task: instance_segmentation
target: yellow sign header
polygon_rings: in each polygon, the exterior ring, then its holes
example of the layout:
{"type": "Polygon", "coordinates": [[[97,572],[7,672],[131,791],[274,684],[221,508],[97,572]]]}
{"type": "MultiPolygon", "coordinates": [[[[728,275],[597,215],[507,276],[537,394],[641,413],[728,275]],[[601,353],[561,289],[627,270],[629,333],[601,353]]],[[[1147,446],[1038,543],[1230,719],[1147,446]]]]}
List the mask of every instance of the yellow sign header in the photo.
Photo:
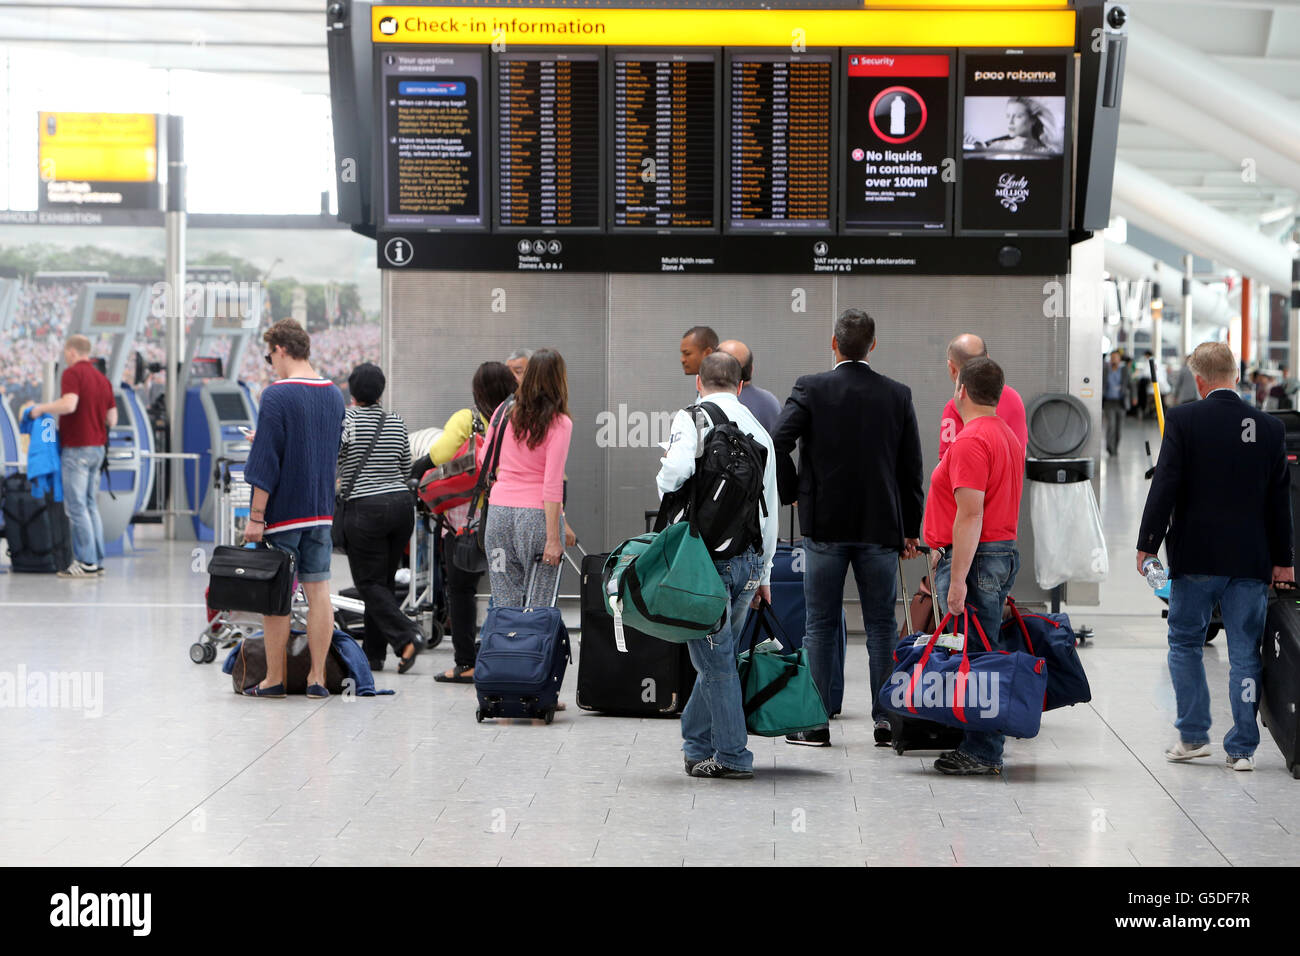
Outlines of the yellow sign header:
{"type": "Polygon", "coordinates": [[[781,10],[701,10],[484,7],[381,6],[372,7],[372,39],[378,43],[518,45],[651,46],[676,47],[710,46],[815,47],[874,46],[921,47],[1073,47],[1075,42],[1075,13],[1060,7],[1041,9],[1037,0],[1008,0],[1003,10],[949,6],[945,9],[781,10]]]}
{"type": "Polygon", "coordinates": [[[153,182],[158,178],[157,122],[155,114],[80,113],[72,112],[39,112],[39,154],[40,178],[46,181],[153,182]]]}

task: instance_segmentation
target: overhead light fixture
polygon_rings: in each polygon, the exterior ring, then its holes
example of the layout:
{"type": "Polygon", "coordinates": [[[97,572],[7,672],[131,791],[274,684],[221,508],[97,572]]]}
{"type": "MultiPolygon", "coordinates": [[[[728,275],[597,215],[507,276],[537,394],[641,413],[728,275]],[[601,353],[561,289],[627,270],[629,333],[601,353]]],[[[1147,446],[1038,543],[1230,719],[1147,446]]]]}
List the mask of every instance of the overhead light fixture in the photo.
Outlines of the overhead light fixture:
{"type": "Polygon", "coordinates": [[[1259,222],[1265,225],[1277,223],[1289,218],[1294,218],[1296,214],[1296,208],[1295,203],[1260,213],[1258,217],[1259,222]]]}

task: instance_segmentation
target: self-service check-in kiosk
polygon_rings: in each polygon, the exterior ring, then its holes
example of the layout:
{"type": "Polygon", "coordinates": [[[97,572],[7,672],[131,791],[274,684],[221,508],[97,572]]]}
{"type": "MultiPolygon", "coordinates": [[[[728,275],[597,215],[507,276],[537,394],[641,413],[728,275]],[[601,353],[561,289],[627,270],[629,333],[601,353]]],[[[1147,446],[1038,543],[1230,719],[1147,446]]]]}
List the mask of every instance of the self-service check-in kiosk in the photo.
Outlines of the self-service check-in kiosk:
{"type": "Polygon", "coordinates": [[[19,459],[18,427],[7,399],[0,398],[0,476],[7,476],[17,470],[19,459]]]}
{"type": "Polygon", "coordinates": [[[191,525],[196,539],[206,541],[213,540],[214,500],[211,493],[214,462],[222,458],[245,461],[252,446],[244,430],[255,430],[257,409],[248,386],[237,378],[244,352],[257,334],[261,315],[261,290],[255,287],[243,302],[218,310],[220,314],[197,317],[191,331],[185,368],[183,452],[199,455],[197,472],[187,463],[185,469],[185,486],[189,508],[197,510],[191,525]],[[231,344],[225,360],[211,352],[214,344],[225,337],[231,344]]]}
{"type": "Polygon", "coordinates": [[[110,352],[105,362],[105,373],[113,387],[118,417],[117,424],[108,430],[107,468],[101,476],[97,502],[104,532],[105,552],[111,555],[121,554],[130,532],[132,515],[145,508],[152,489],[155,467],[153,430],[134,388],[123,381],[127,362],[133,356],[137,338],[143,328],[150,302],[147,286],[123,283],[88,283],[81,292],[69,331],[87,336],[93,344],[105,337],[110,339],[110,352]]]}
{"type": "MultiPolygon", "coordinates": [[[[0,477],[7,476],[17,471],[19,458],[18,429],[7,399],[0,395],[0,477]]],[[[3,531],[4,523],[3,512],[0,512],[0,531],[3,531]]]]}

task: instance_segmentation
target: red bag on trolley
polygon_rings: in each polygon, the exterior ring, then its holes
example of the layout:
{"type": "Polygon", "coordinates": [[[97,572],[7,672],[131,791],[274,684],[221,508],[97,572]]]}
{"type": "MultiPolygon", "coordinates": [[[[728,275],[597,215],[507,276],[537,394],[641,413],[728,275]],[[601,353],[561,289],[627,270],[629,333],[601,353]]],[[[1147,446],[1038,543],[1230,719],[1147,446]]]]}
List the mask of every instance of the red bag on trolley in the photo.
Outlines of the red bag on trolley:
{"type": "Polygon", "coordinates": [[[455,507],[469,504],[478,479],[477,455],[483,444],[483,436],[479,419],[474,417],[474,431],[451,460],[426,472],[419,483],[418,496],[433,514],[443,514],[455,507]]]}

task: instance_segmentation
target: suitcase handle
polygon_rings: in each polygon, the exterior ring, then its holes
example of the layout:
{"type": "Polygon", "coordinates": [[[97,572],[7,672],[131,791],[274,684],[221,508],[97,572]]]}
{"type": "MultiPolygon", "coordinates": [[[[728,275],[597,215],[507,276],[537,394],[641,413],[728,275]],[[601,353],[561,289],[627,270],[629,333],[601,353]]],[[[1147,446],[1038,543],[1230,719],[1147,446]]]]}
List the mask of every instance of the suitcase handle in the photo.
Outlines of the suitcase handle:
{"type": "MultiPolygon", "coordinates": [[[[900,551],[898,561],[898,571],[899,589],[904,609],[904,615],[908,633],[912,634],[916,632],[911,614],[911,598],[907,591],[902,552],[900,551]]],[[[931,550],[927,545],[918,545],[918,551],[927,558],[927,572],[931,571],[928,560],[931,550]]],[[[928,574],[922,578],[921,586],[925,588],[928,574]]],[[[935,598],[931,585],[931,597],[935,598]]]]}
{"type": "MultiPolygon", "coordinates": [[[[526,583],[524,607],[535,607],[534,587],[536,582],[537,573],[543,562],[543,554],[537,552],[530,567],[526,583]]],[[[563,571],[564,563],[562,559],[557,567],[552,598],[549,606],[557,606],[559,593],[560,581],[563,571]]]]}

